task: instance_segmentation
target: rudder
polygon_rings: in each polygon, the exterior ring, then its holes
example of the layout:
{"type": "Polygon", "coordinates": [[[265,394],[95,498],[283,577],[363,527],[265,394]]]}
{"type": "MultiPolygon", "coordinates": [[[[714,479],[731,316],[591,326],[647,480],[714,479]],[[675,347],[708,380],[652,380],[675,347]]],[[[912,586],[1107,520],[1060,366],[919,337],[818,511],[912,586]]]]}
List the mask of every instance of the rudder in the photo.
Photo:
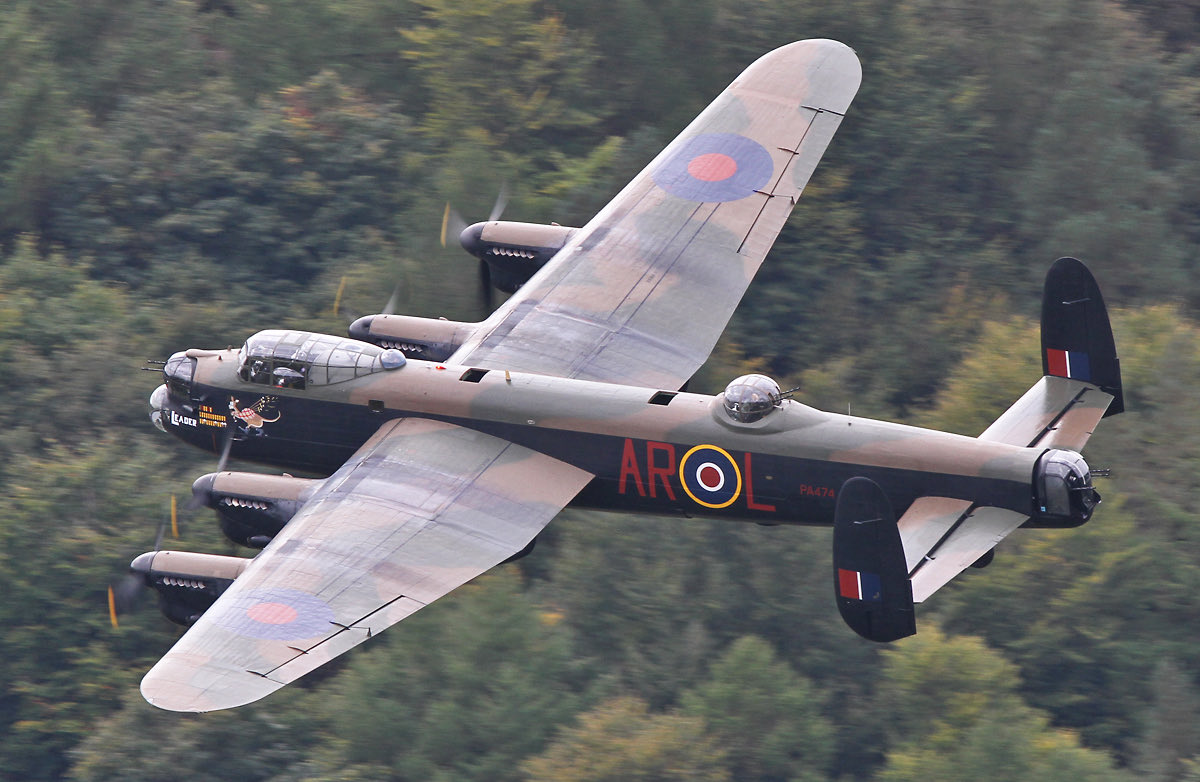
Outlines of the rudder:
{"type": "Polygon", "coordinates": [[[912,590],[908,575],[901,539],[891,504],[882,489],[874,482],[864,477],[855,477],[846,481],[838,491],[833,536],[833,572],[836,601],[840,614],[849,627],[864,638],[879,642],[893,641],[916,633],[912,590]]]}
{"type": "Polygon", "coordinates": [[[1093,384],[1113,397],[1104,415],[1113,415],[1124,411],[1120,369],[1111,327],[1102,295],[1094,277],[1082,261],[1066,256],[1055,261],[1047,274],[1042,309],[1041,327],[1043,375],[1074,379],[1093,384]]]}

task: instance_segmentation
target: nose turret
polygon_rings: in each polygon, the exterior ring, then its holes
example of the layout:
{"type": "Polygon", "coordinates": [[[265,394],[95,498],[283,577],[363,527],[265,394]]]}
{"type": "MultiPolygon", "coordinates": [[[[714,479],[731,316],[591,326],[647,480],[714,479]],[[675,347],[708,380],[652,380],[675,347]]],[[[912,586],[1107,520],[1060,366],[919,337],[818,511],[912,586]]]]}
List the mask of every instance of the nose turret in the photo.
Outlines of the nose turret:
{"type": "Polygon", "coordinates": [[[176,407],[187,408],[191,401],[192,382],[197,362],[185,352],[179,352],[172,355],[165,363],[162,370],[164,383],[154,390],[149,399],[150,412],[149,417],[156,427],[165,432],[170,417],[173,400],[176,407]]]}
{"type": "Polygon", "coordinates": [[[170,357],[163,367],[164,378],[171,392],[185,399],[190,392],[190,388],[196,366],[196,359],[188,356],[187,352],[177,352],[170,357]]]}

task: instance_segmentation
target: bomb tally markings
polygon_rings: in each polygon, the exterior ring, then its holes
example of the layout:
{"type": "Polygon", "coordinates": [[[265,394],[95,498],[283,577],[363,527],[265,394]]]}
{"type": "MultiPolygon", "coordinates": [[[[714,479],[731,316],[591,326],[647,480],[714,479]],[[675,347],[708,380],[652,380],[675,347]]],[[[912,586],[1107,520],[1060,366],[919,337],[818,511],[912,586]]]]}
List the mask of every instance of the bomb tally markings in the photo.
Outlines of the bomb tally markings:
{"type": "Polygon", "coordinates": [[[202,404],[199,408],[198,417],[198,421],[201,426],[208,426],[218,428],[223,428],[227,427],[228,423],[225,413],[217,413],[211,405],[206,405],[202,404]]]}
{"type": "Polygon", "coordinates": [[[699,505],[713,509],[727,508],[744,495],[747,510],[775,512],[777,506],[755,500],[753,487],[752,454],[744,453],[742,467],[728,451],[714,445],[702,444],[688,449],[680,460],[676,458],[676,445],[646,440],[644,450],[638,448],[632,438],[625,438],[617,487],[618,494],[623,495],[632,490],[642,497],[676,500],[674,481],[678,481],[685,495],[699,505]]]}

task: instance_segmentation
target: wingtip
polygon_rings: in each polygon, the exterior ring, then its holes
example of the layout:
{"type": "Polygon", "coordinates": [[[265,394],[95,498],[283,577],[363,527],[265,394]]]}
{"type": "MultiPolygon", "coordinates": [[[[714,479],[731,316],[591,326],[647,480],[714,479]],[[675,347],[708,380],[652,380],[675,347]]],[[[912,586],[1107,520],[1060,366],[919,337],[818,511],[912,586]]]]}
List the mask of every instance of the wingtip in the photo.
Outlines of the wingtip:
{"type": "Polygon", "coordinates": [[[240,707],[259,700],[279,689],[283,684],[261,676],[244,673],[231,677],[228,670],[214,670],[193,660],[175,658],[169,652],[141,679],[140,690],[142,697],[154,707],[167,711],[186,713],[202,713],[240,707]]]}
{"type": "Polygon", "coordinates": [[[734,83],[747,83],[763,77],[777,89],[782,84],[791,84],[790,92],[802,90],[791,97],[802,98],[805,105],[844,115],[861,85],[862,68],[856,52],[844,43],[831,39],[807,39],[787,44],[765,54],[749,66],[734,83]],[[801,74],[808,74],[807,78],[796,78],[801,74]]]}

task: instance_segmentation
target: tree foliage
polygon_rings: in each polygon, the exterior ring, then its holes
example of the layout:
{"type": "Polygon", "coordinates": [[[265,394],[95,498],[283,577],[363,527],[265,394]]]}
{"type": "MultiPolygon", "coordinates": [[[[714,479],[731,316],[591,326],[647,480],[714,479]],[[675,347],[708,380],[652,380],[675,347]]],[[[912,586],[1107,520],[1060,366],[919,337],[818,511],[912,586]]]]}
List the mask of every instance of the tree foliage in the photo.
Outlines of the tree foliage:
{"type": "MultiPolygon", "coordinates": [[[[0,591],[0,777],[17,779],[218,778],[264,779],[1051,779],[1200,779],[1195,717],[1200,669],[1197,469],[1200,464],[1200,274],[1200,93],[1196,2],[1013,0],[953,6],[928,0],[588,2],[393,0],[365,3],[324,0],[15,0],[0,18],[0,591]],[[150,430],[142,409],[158,379],[136,367],[187,347],[235,345],[255,329],[282,326],[341,332],[347,315],[377,311],[395,285],[404,312],[479,319],[473,261],[436,245],[445,201],[478,220],[507,181],[510,219],[582,224],[756,55],[800,37],[833,37],[854,46],[865,66],[862,91],[695,391],[715,390],[740,371],[767,371],[793,383],[807,404],[977,434],[1039,375],[1036,311],[1045,268],[1055,255],[1078,254],[1097,271],[1113,311],[1130,412],[1104,421],[1087,451],[1092,465],[1113,468],[1097,518],[1082,530],[1019,533],[1000,546],[994,565],[958,580],[920,608],[921,635],[886,652],[848,634],[829,601],[827,531],[567,513],[552,526],[535,554],[431,607],[330,672],[247,710],[189,720],[145,707],[135,681],[174,635],[149,609],[109,628],[103,587],[152,542],[168,501],[208,464],[150,430]]],[[[205,517],[191,517],[179,547],[232,552],[205,517]]]]}

